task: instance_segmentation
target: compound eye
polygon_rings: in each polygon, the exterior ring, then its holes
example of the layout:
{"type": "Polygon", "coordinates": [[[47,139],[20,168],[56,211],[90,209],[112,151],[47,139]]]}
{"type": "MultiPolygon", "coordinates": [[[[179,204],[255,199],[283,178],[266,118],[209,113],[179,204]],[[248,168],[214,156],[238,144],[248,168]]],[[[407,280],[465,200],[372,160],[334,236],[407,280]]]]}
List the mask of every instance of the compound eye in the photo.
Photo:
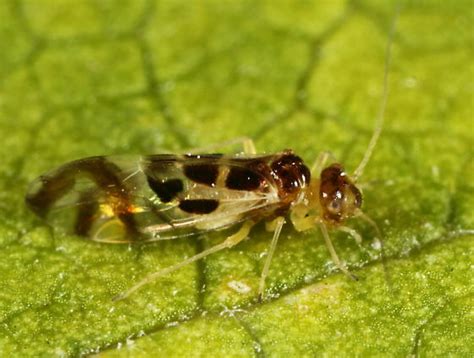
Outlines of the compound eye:
{"type": "Polygon", "coordinates": [[[341,211],[342,205],[342,198],[337,197],[331,201],[328,208],[332,213],[338,213],[341,211]]]}

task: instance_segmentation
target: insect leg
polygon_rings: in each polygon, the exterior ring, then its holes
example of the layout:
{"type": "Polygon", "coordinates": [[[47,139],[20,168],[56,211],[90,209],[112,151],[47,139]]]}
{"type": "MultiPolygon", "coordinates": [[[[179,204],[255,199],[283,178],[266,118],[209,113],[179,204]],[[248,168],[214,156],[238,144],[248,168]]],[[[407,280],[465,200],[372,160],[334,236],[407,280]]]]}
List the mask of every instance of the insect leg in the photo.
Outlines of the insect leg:
{"type": "Polygon", "coordinates": [[[266,278],[268,274],[272,258],[275,251],[280,234],[285,221],[284,217],[278,217],[271,223],[275,225],[273,237],[270,245],[261,275],[259,284],[258,295],[259,301],[262,301],[264,297],[265,283],[266,278]]]}
{"type": "Polygon", "coordinates": [[[349,227],[343,226],[339,226],[337,229],[340,231],[342,231],[347,233],[354,238],[357,244],[360,245],[362,242],[362,238],[360,234],[355,230],[349,227]]]}
{"type": "Polygon", "coordinates": [[[253,155],[257,154],[257,153],[254,141],[250,138],[248,137],[244,137],[242,143],[245,155],[246,154],[253,155]]]}
{"type": "Polygon", "coordinates": [[[335,156],[331,152],[327,151],[324,151],[319,154],[317,158],[311,167],[311,173],[320,175],[318,174],[321,172],[325,165],[328,159],[332,158],[335,162],[336,160],[335,156]]]}
{"type": "Polygon", "coordinates": [[[386,281],[389,288],[392,289],[391,279],[386,260],[383,242],[382,241],[382,235],[380,230],[376,222],[372,220],[369,216],[359,209],[356,215],[361,218],[374,228],[377,235],[374,239],[375,243],[379,246],[381,260],[383,267],[386,281]]]}
{"type": "Polygon", "coordinates": [[[298,205],[291,209],[290,216],[290,220],[294,227],[296,231],[301,232],[311,229],[315,228],[315,223],[320,219],[319,216],[312,215],[308,215],[308,208],[304,205],[298,205]]]}
{"type": "Polygon", "coordinates": [[[189,264],[205,257],[218,251],[235,246],[237,244],[247,237],[252,227],[255,223],[252,221],[247,221],[242,226],[239,231],[228,237],[225,241],[199,253],[175,265],[163,269],[154,273],[150,274],[126,291],[114,297],[112,301],[116,301],[124,299],[143,286],[162,276],[164,276],[181,268],[189,264]]]}
{"type": "Polygon", "coordinates": [[[240,145],[243,153],[249,155],[253,155],[257,154],[256,150],[255,145],[252,139],[248,137],[239,137],[234,139],[220,143],[213,144],[208,146],[197,148],[192,149],[187,151],[187,154],[192,154],[207,153],[211,151],[219,148],[223,148],[235,145],[240,145]]]}
{"type": "Polygon", "coordinates": [[[340,270],[349,277],[354,280],[358,280],[358,277],[350,272],[340,260],[336,252],[331,240],[325,224],[321,222],[320,224],[320,228],[322,233],[325,240],[326,245],[329,251],[333,261],[340,270]]]}

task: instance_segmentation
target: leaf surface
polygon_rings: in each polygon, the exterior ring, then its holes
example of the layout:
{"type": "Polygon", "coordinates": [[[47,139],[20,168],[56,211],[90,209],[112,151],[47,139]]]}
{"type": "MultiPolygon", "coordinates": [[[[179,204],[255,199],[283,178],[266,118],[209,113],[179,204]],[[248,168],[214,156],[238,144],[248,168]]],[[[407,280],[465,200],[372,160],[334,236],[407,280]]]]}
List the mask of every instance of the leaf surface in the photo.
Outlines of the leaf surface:
{"type": "Polygon", "coordinates": [[[383,134],[363,177],[364,210],[381,227],[390,282],[386,278],[372,228],[359,221],[349,222],[364,238],[361,248],[347,235],[332,233],[338,254],[361,279],[353,283],[335,269],[318,231],[298,234],[288,225],[284,228],[267,280],[268,296],[264,303],[256,302],[256,290],[270,236],[260,224],[244,243],[155,281],[123,301],[114,302],[110,299],[150,273],[184,259],[223,240],[227,232],[212,233],[197,240],[183,239],[140,246],[104,245],[69,236],[44,224],[25,208],[23,198],[29,181],[59,164],[82,157],[104,154],[155,153],[209,145],[245,135],[254,138],[259,151],[269,153],[292,147],[310,165],[321,151],[329,150],[352,173],[361,159],[369,141],[381,95],[387,32],[394,15],[393,3],[373,1],[264,2],[100,1],[7,0],[0,2],[0,186],[0,351],[2,356],[72,356],[97,353],[106,356],[312,356],[316,355],[473,356],[474,350],[472,328],[473,281],[472,271],[474,219],[473,102],[473,16],[471,1],[402,3],[393,49],[389,100],[383,134]]]}

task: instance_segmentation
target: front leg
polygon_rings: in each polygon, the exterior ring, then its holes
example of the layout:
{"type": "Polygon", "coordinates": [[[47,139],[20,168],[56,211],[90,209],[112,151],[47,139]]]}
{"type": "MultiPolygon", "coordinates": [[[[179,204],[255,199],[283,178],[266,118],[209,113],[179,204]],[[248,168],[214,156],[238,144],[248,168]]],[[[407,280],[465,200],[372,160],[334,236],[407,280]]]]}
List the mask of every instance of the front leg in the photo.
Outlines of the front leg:
{"type": "Polygon", "coordinates": [[[335,163],[337,161],[334,155],[329,151],[324,151],[319,154],[317,158],[311,167],[311,172],[312,176],[319,176],[324,167],[328,160],[328,159],[332,159],[335,163]]]}
{"type": "Polygon", "coordinates": [[[309,230],[314,228],[319,220],[319,215],[313,215],[309,214],[309,210],[307,205],[298,205],[293,207],[290,213],[290,219],[296,231],[301,232],[309,230]]]}
{"type": "Polygon", "coordinates": [[[160,277],[167,275],[187,265],[224,249],[230,248],[236,245],[245,239],[248,235],[255,222],[251,221],[246,221],[242,226],[239,231],[228,237],[221,243],[207,249],[176,264],[151,274],[147,276],[126,291],[113,298],[114,301],[116,301],[124,299],[143,286],[155,280],[160,277]]]}

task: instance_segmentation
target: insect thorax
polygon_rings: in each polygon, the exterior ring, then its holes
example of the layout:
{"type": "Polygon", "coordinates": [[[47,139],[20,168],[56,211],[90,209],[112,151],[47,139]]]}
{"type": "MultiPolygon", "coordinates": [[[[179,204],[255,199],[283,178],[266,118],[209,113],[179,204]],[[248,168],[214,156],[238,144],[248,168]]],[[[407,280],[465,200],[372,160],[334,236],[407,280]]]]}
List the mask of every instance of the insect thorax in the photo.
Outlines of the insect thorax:
{"type": "Polygon", "coordinates": [[[282,211],[287,211],[292,204],[296,203],[302,191],[309,186],[311,178],[310,172],[309,170],[300,157],[296,156],[292,151],[287,150],[283,153],[271,163],[271,173],[278,189],[278,193],[281,203],[282,211]]]}

